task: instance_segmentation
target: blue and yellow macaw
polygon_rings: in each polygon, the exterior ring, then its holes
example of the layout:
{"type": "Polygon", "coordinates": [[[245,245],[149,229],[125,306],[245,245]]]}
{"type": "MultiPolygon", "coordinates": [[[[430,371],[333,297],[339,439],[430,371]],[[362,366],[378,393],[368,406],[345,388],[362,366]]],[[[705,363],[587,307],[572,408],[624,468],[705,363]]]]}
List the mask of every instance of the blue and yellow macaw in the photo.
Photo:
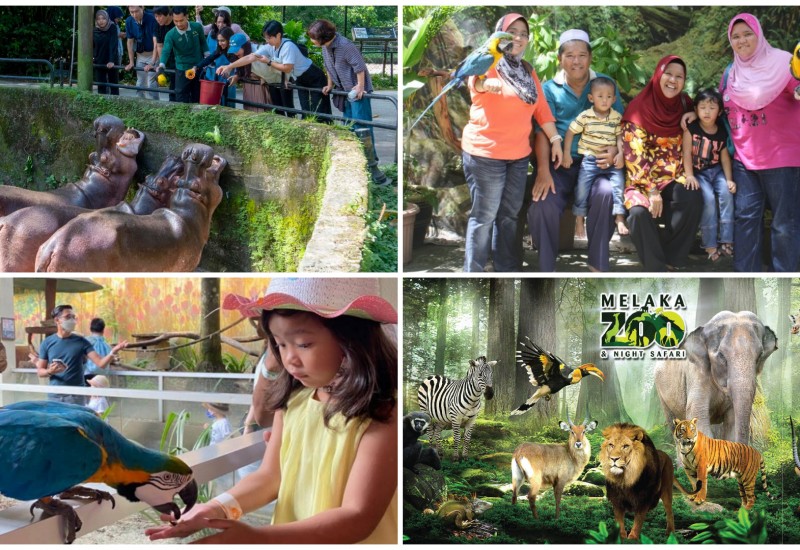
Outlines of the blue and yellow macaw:
{"type": "Polygon", "coordinates": [[[440,98],[451,89],[461,84],[470,76],[484,76],[490,69],[494,67],[510,46],[513,35],[506,32],[494,32],[483,45],[474,51],[461,62],[451,74],[451,79],[420,115],[408,130],[411,130],[440,98]]]}
{"type": "Polygon", "coordinates": [[[41,508],[48,515],[62,515],[66,522],[65,542],[71,543],[81,526],[80,520],[72,507],[52,497],[73,498],[100,501],[109,500],[114,504],[113,497],[108,493],[78,486],[82,483],[104,483],[116,489],[118,493],[132,502],[143,501],[162,513],[171,514],[177,521],[182,511],[172,500],[177,492],[186,506],[184,514],[197,502],[198,490],[191,469],[179,458],[145,448],[127,439],[98,417],[92,410],[85,407],[52,401],[18,402],[0,409],[0,493],[8,497],[21,500],[37,500],[30,509],[41,508]]]}
{"type": "Polygon", "coordinates": [[[790,63],[790,67],[791,73],[795,79],[800,80],[800,42],[798,42],[794,50],[790,63]]]}

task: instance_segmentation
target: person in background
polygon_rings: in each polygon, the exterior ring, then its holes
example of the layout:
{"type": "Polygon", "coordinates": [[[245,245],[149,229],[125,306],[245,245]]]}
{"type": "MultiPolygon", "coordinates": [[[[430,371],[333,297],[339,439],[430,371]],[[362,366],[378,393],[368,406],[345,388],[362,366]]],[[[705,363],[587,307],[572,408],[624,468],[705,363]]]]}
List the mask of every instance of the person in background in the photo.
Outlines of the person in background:
{"type": "Polygon", "coordinates": [[[123,30],[124,20],[124,12],[119,6],[111,6],[106,8],[110,20],[117,26],[118,34],[118,57],[121,65],[125,49],[123,45],[126,41],[127,33],[123,30]]]}
{"type": "MultiPolygon", "coordinates": [[[[175,26],[172,20],[172,11],[170,7],[166,6],[158,6],[153,9],[154,16],[158,24],[156,36],[157,48],[157,58],[160,59],[165,36],[175,26]]],[[[174,92],[176,81],[176,75],[172,73],[167,75],[169,82],[169,87],[170,91],[174,92]]],[[[165,65],[166,69],[174,71],[176,67],[174,58],[174,54],[172,54],[165,65]]],[[[176,98],[174,93],[170,93],[169,96],[169,102],[175,102],[176,98]]],[[[151,66],[146,66],[146,70],[150,70],[151,66]]]]}
{"type": "MultiPolygon", "coordinates": [[[[98,395],[91,395],[86,406],[95,411],[98,415],[102,415],[110,407],[106,397],[98,395]]],[[[110,385],[107,377],[103,375],[97,375],[88,380],[88,385],[97,388],[109,388],[110,385]]]]}
{"type": "MultiPolygon", "coordinates": [[[[105,323],[102,318],[93,318],[90,322],[90,335],[86,339],[91,343],[94,350],[99,356],[104,357],[111,352],[111,348],[104,338],[105,323]]],[[[107,371],[108,365],[100,367],[89,358],[85,364],[84,374],[87,381],[93,377],[107,371]]]]}
{"type": "Polygon", "coordinates": [[[120,64],[118,45],[118,30],[115,23],[110,20],[108,12],[104,10],[98,10],[95,15],[95,26],[93,36],[93,64],[98,65],[104,65],[104,67],[94,67],[94,79],[97,84],[99,94],[119,95],[119,88],[112,86],[108,86],[104,84],[119,84],[119,72],[115,66],[120,64]]]}
{"type": "Polygon", "coordinates": [[[176,67],[176,101],[184,103],[199,103],[200,91],[200,77],[189,70],[201,63],[203,59],[208,53],[207,45],[203,34],[202,27],[199,23],[189,21],[186,7],[173,7],[173,22],[176,26],[166,34],[159,64],[159,72],[163,71],[170,56],[174,51],[176,67]]]}
{"type": "MultiPolygon", "coordinates": [[[[125,20],[127,40],[128,63],[124,69],[131,70],[135,64],[137,71],[137,77],[136,86],[150,88],[157,90],[158,86],[155,73],[151,70],[146,70],[145,66],[155,66],[157,58],[157,49],[156,34],[158,23],[152,14],[141,6],[129,6],[130,16],[125,20]]],[[[159,94],[156,90],[150,93],[152,99],[159,100],[159,94]]],[[[141,90],[137,90],[137,96],[144,99],[147,95],[141,90]]]]}
{"type": "MultiPolygon", "coordinates": [[[[334,90],[348,93],[347,97],[336,95],[332,96],[333,105],[342,112],[346,118],[357,120],[372,121],[371,100],[363,95],[373,93],[372,81],[365,61],[358,47],[336,31],[335,25],[329,21],[320,19],[313,22],[308,29],[308,35],[314,45],[322,48],[323,59],[327,75],[327,83],[322,90],[323,94],[328,95],[334,90]]],[[[371,135],[375,160],[378,160],[377,153],[374,149],[375,141],[373,127],[355,122],[353,129],[368,128],[371,135]]]]}
{"type": "MultiPolygon", "coordinates": [[[[70,386],[85,387],[84,370],[84,362],[88,358],[101,368],[105,368],[114,358],[114,354],[127,346],[127,341],[120,342],[112,348],[110,353],[103,357],[97,354],[87,339],[74,333],[77,323],[77,317],[71,305],[62,304],[55,307],[51,313],[51,317],[55,322],[58,332],[49,336],[42,342],[38,355],[32,355],[31,360],[35,362],[38,376],[42,378],[49,378],[49,386],[70,386]]],[[[49,394],[47,399],[84,406],[88,400],[83,395],[49,394]]]]}
{"type": "MultiPolygon", "coordinates": [[[[249,37],[239,24],[232,22],[232,13],[230,8],[225,6],[220,6],[212,10],[214,17],[214,22],[203,26],[204,35],[208,35],[216,28],[217,32],[221,29],[220,22],[221,24],[220,16],[225,23],[225,25],[233,29],[235,34],[244,34],[249,41],[249,37]]],[[[203,6],[195,6],[195,21],[202,24],[201,14],[203,10],[203,6]]]]}
{"type": "MultiPolygon", "coordinates": [[[[229,410],[229,405],[222,403],[203,403],[204,408],[206,408],[206,417],[212,421],[211,428],[210,444],[213,445],[219,443],[228,437],[231,433],[231,427],[227,417],[229,410]]],[[[207,428],[208,424],[204,426],[207,428]]]]}

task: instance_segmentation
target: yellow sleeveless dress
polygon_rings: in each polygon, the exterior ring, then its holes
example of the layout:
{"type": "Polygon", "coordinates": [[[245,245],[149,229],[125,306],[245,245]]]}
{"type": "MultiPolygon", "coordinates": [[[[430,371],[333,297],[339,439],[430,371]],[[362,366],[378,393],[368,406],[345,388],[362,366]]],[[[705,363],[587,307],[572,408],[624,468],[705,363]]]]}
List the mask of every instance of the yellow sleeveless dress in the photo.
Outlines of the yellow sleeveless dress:
{"type": "MultiPolygon", "coordinates": [[[[337,414],[332,419],[327,429],[323,421],[324,404],[314,399],[314,388],[304,388],[297,391],[290,397],[284,416],[280,457],[281,481],[272,524],[283,524],[307,518],[329,509],[340,506],[360,440],[369,425],[370,420],[361,421],[352,420],[345,425],[343,415],[337,414]]],[[[360,543],[383,544],[394,544],[398,543],[397,526],[397,491],[376,529],[360,543]]],[[[396,480],[397,472],[386,472],[388,482],[396,480]]]]}

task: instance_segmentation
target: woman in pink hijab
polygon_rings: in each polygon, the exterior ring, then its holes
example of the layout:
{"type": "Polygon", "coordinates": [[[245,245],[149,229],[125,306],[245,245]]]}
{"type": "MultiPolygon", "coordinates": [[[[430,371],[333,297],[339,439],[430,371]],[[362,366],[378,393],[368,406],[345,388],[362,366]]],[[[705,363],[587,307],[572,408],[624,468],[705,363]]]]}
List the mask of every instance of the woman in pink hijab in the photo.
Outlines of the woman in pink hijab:
{"type": "Polygon", "coordinates": [[[800,266],[800,216],[797,211],[800,200],[800,103],[794,96],[794,89],[800,83],[791,74],[789,66],[792,54],[772,47],[765,38],[759,22],[752,14],[742,13],[733,18],[728,29],[728,37],[735,57],[722,79],[720,88],[735,150],[732,174],[738,188],[735,199],[734,248],[734,269],[741,272],[762,271],[763,218],[766,206],[772,210],[771,238],[772,259],[766,269],[778,272],[795,272],[800,266]]]}

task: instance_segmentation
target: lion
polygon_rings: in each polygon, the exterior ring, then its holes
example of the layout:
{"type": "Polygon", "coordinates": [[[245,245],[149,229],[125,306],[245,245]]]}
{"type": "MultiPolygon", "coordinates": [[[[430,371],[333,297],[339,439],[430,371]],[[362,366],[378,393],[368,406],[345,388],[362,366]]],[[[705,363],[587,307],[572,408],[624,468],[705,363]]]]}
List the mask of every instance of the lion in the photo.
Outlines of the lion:
{"type": "Polygon", "coordinates": [[[629,423],[616,423],[602,431],[603,438],[599,458],[607,483],[607,497],[613,506],[615,519],[619,525],[621,538],[638,539],[647,513],[657,506],[659,499],[663,501],[667,522],[667,535],[674,531],[674,518],[672,508],[672,485],[676,487],[684,494],[689,496],[697,494],[703,484],[699,480],[695,492],[689,493],[675,480],[672,461],[666,453],[657,449],[643,428],[629,423]],[[626,512],[632,512],[634,516],[634,524],[629,534],[626,529],[624,517],[626,512]]]}

